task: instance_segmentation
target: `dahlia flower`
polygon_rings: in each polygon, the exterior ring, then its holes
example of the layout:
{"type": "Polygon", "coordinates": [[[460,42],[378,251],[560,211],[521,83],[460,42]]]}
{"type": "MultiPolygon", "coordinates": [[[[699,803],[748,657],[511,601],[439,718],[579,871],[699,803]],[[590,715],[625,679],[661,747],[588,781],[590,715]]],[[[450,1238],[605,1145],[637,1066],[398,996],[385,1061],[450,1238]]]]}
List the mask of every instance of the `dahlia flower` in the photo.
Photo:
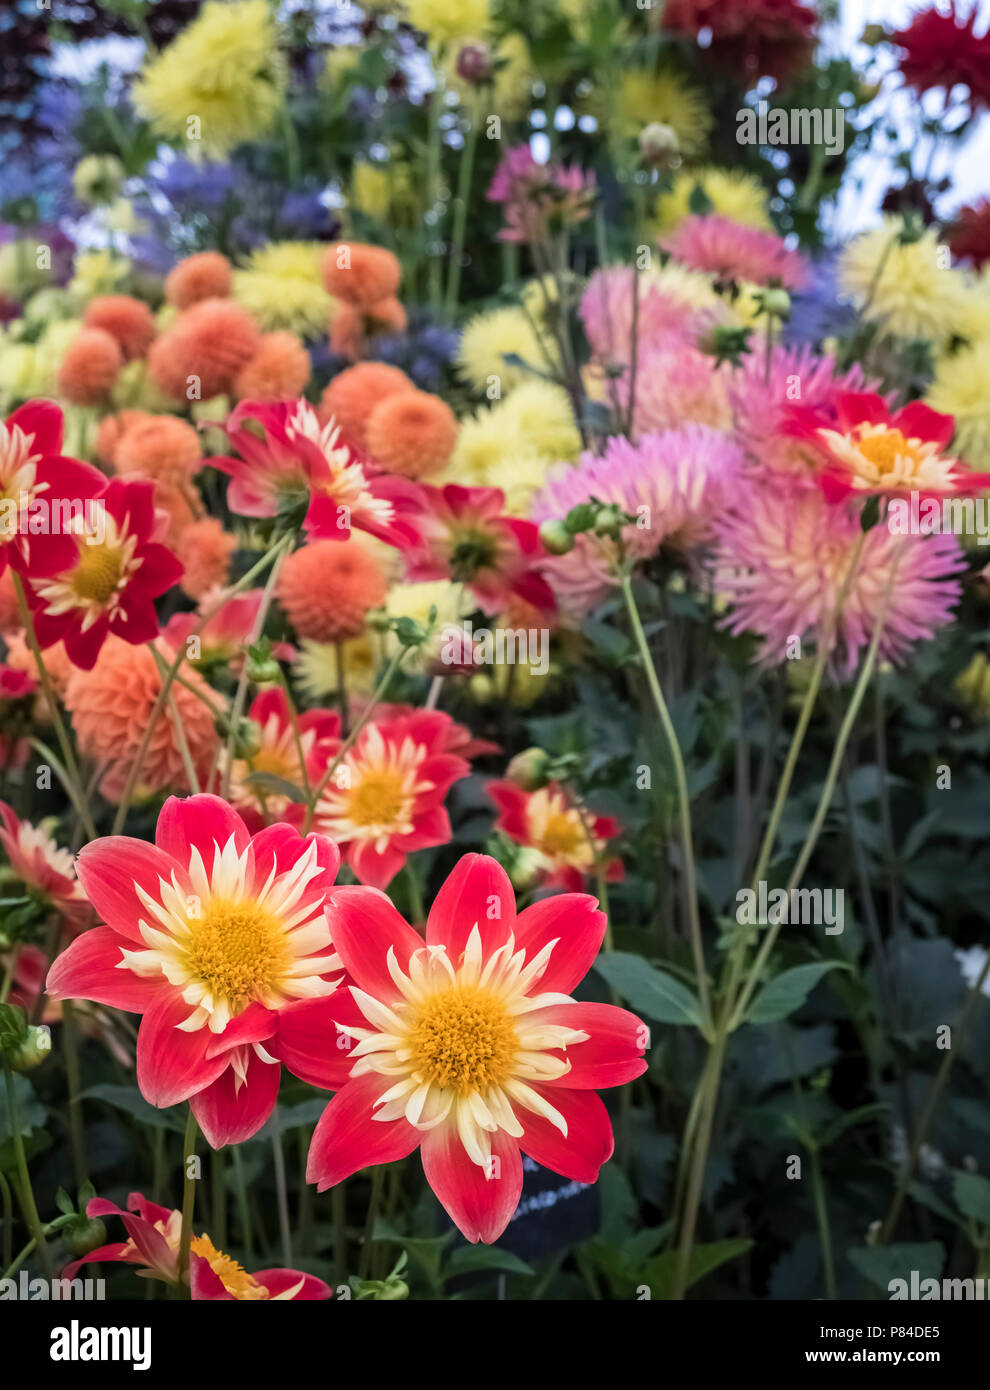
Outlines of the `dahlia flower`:
{"type": "Polygon", "coordinates": [[[401,278],[401,264],[395,254],[388,249],[361,242],[335,243],[322,252],[322,275],[327,291],[336,298],[363,312],[373,312],[376,306],[397,296],[401,278]]]}
{"type": "Polygon", "coordinates": [[[810,62],[818,18],[815,9],[801,0],[734,0],[731,5],[719,0],[668,0],[663,13],[663,28],[670,33],[696,37],[704,30],[710,35],[706,51],[715,63],[732,71],[751,85],[761,76],[773,77],[780,84],[787,82],[810,62]]]}
{"type": "Polygon", "coordinates": [[[855,495],[903,495],[916,492],[923,496],[965,495],[985,491],[990,485],[990,474],[976,473],[945,453],[955,430],[954,420],[915,400],[892,415],[881,395],[850,392],[836,398],[834,421],[809,407],[793,406],[785,426],[794,436],[813,445],[824,461],[817,478],[828,501],[841,501],[855,495]]]}
{"type": "Polygon", "coordinates": [[[284,241],[268,243],[253,250],[241,269],[233,271],[232,297],[249,312],[265,333],[286,329],[304,339],[315,338],[325,333],[334,311],[334,300],[324,287],[321,275],[321,263],[325,247],[319,242],[284,241]]]}
{"type": "Polygon", "coordinates": [[[369,611],[382,606],[389,586],[386,574],[375,556],[356,539],[350,545],[340,546],[329,540],[312,541],[287,557],[278,579],[276,594],[295,631],[300,637],[323,642],[339,642],[355,637],[363,631],[369,611]]]}
{"type": "Polygon", "coordinates": [[[198,141],[189,142],[196,151],[200,146],[205,155],[221,160],[235,145],[264,136],[272,127],[283,104],[287,65],[280,51],[274,15],[265,0],[238,0],[237,4],[210,0],[197,15],[145,68],[132,92],[137,110],[163,134],[188,140],[190,115],[196,115],[202,123],[198,141]]]}
{"type": "Polygon", "coordinates": [[[890,34],[890,41],[902,50],[899,66],[906,85],[923,94],[930,89],[944,89],[947,96],[956,85],[966,85],[974,108],[990,106],[990,34],[986,30],[978,37],[975,32],[981,8],[973,3],[966,14],[961,13],[954,0],[947,5],[933,6],[913,13],[909,25],[890,34]]]}
{"type": "MultiPolygon", "coordinates": [[[[65,1279],[73,1279],[79,1268],[87,1263],[122,1262],[139,1266],[139,1275],[178,1286],[182,1212],[152,1203],[140,1193],[130,1193],[126,1211],[104,1198],[91,1198],[85,1212],[90,1219],[120,1216],[128,1236],[126,1241],[102,1246],[68,1265],[61,1273],[65,1279]]],[[[331,1298],[331,1289],[317,1277],[293,1269],[275,1268],[248,1273],[238,1262],[215,1248],[208,1234],[193,1235],[190,1245],[188,1280],[192,1300],[240,1301],[289,1300],[318,1300],[331,1298]]]]}
{"type": "Polygon", "coordinates": [[[834,357],[817,355],[806,343],[798,346],[775,345],[771,351],[768,372],[765,353],[747,353],[740,366],[727,374],[726,383],[737,436],[751,462],[760,467],[789,472],[809,470],[808,450],[784,427],[795,402],[817,412],[834,412],[834,402],[843,393],[875,389],[877,382],[865,380],[860,366],[856,363],[840,377],[834,357]]]}
{"type": "Polygon", "coordinates": [[[555,163],[539,164],[526,144],[508,150],[495,170],[487,195],[488,201],[503,204],[507,225],[497,234],[502,241],[528,243],[539,240],[549,232],[585,221],[590,215],[596,194],[594,173],[585,174],[579,167],[555,163]]]}
{"type": "Polygon", "coordinates": [[[939,360],[926,396],[926,403],[934,410],[946,413],[954,418],[956,431],[955,444],[975,466],[990,468],[990,340],[984,339],[939,360]]]}
{"type": "Polygon", "coordinates": [[[241,817],[218,796],[196,795],[184,800],[168,798],[158,818],[154,845],[116,835],[90,842],[78,856],[78,874],[87,896],[105,924],[84,932],[54,961],[46,986],[53,998],[84,998],[142,1015],[137,1042],[137,1080],[148,1103],[164,1108],[187,1099],[208,1141],[214,1149],[249,1138],[266,1122],[276,1102],[281,1068],[268,1046],[278,1030],[281,1013],[293,1001],[331,994],[336,985],[325,977],[341,968],[331,943],[324,907],[341,858],[334,845],[318,834],[304,838],[284,823],[251,835],[241,817]]]}
{"type": "Polygon", "coordinates": [[[237,538],[224,530],[222,523],[216,517],[205,517],[186,526],[175,542],[175,554],[184,571],[178,583],[183,592],[192,599],[199,600],[209,593],[224,586],[228,580],[232,556],[237,547],[237,538]]]}
{"type": "Polygon", "coordinates": [[[972,205],[962,206],[955,215],[948,242],[953,258],[968,262],[979,271],[990,259],[990,198],[984,197],[972,205]]]}
{"type": "MultiPolygon", "coordinates": [[[[163,637],[176,651],[198,630],[198,656],[188,656],[199,667],[227,665],[238,672],[243,662],[245,647],[255,640],[258,615],[264,596],[261,588],[233,594],[220,604],[202,627],[200,614],[211,610],[223,595],[223,590],[209,590],[200,600],[199,613],[184,613],[173,615],[163,633],[163,637]]],[[[272,649],[277,660],[290,660],[295,652],[288,643],[274,643],[272,649]]]]}
{"type": "Polygon", "coordinates": [[[886,332],[906,340],[925,339],[940,347],[954,336],[964,320],[966,308],[966,278],[941,262],[946,248],[941,247],[936,229],[929,229],[918,239],[905,242],[899,238],[904,225],[899,218],[887,217],[879,227],[856,236],[844,247],[839,262],[839,281],[842,292],[852,300],[867,321],[880,323],[886,332]]]}
{"type": "Polygon", "coordinates": [[[285,690],[281,687],[275,687],[258,694],[247,715],[260,728],[260,747],[248,758],[233,761],[230,799],[248,822],[258,829],[266,822],[275,820],[300,825],[305,808],[268,784],[252,781],[255,774],[267,774],[302,789],[304,783],[303,766],[310,784],[315,783],[339,745],[340,717],[335,711],[310,710],[298,715],[294,725],[285,690]]]}
{"type": "Polygon", "coordinates": [[[966,566],[959,546],[953,535],[895,536],[882,523],[863,533],[858,515],[829,504],[817,485],[778,475],[768,479],[753,479],[740,486],[730,508],[715,521],[717,542],[711,559],[716,591],[730,606],[723,624],[735,635],[749,631],[763,638],[757,658],[764,666],[783,663],[795,637],[818,644],[826,638],[859,541],[863,548],[832,636],[829,655],[833,671],[841,677],[854,671],[861,652],[870,642],[889,590],[878,654],[880,661],[902,662],[915,642],[929,639],[948,622],[962,589],[957,576],[966,566]],[[891,566],[898,564],[894,581],[890,586],[891,566]]]}
{"type": "Polygon", "coordinates": [[[637,323],[637,351],[639,355],[664,347],[677,348],[696,341],[711,316],[699,314],[692,306],[661,289],[651,276],[625,266],[601,268],[591,276],[581,301],[580,315],[593,355],[606,363],[628,363],[632,356],[634,315],[637,323]]]}
{"type": "Polygon", "coordinates": [[[767,193],[763,183],[754,175],[738,169],[727,170],[714,166],[679,170],[669,189],[658,196],[656,209],[658,228],[665,231],[671,230],[692,213],[695,189],[700,188],[714,212],[744,225],[772,231],[772,222],[766,210],[767,193]]]}
{"type": "Polygon", "coordinates": [[[556,350],[545,333],[542,342],[529,318],[521,307],[509,305],[474,314],[464,326],[457,349],[457,361],[460,372],[475,392],[484,394],[495,380],[499,383],[503,393],[532,378],[526,367],[545,368],[548,352],[553,363],[557,360],[556,350]],[[505,359],[519,357],[528,366],[520,366],[505,359]]]}
{"type": "Polygon", "coordinates": [[[51,401],[30,401],[12,413],[0,431],[0,573],[9,565],[22,575],[48,576],[72,564],[78,547],[70,527],[58,523],[59,510],[70,519],[79,512],[79,505],[96,496],[105,485],[105,478],[96,468],[62,455],[64,425],[62,411],[51,401]],[[42,518],[44,526],[32,525],[32,518],[42,518]]]}
{"type": "Polygon", "coordinates": [[[466,1240],[492,1242],[502,1234],[518,1203],[522,1182],[521,1154],[576,1181],[592,1182],[614,1149],[607,1111],[594,1089],[626,1083],[643,1073],[647,1029],[634,1015],[610,1005],[576,1003],[569,993],[592,966],[607,923],[592,897],[568,893],[545,899],[517,915],[513,890],[504,870],[491,858],[471,853],[461,858],[432,903],[424,938],[410,927],[385,896],[363,887],[336,890],[329,905],[335,942],[354,984],[330,999],[299,1011],[282,1042],[290,1056],[297,1026],[302,1052],[310,1029],[320,1033],[323,1019],[332,1020],[340,1041],[352,1039],[350,1051],[326,1048],[323,1067],[308,1079],[337,1091],[313,1133],[306,1176],[324,1190],[369,1164],[397,1161],[421,1147],[425,1177],[466,1240]]]}
{"type": "Polygon", "coordinates": [[[619,72],[617,91],[609,83],[593,100],[594,115],[607,127],[612,126],[626,139],[637,139],[644,128],[658,122],[671,128],[676,136],[678,152],[688,158],[697,158],[704,150],[713,122],[711,109],[701,90],[670,65],[657,70],[635,67],[619,72]]]}
{"type": "Polygon", "coordinates": [[[313,821],[314,829],[339,844],[343,858],[361,882],[383,890],[404,865],[408,852],[448,843],[452,836],[449,818],[442,804],[452,784],[470,773],[470,764],[463,758],[446,752],[450,717],[438,711],[415,710],[367,725],[346,754],[318,800],[313,821]]]}
{"type": "Polygon", "coordinates": [[[128,482],[113,478],[87,508],[99,508],[99,517],[88,516],[76,531],[77,547],[73,562],[50,577],[33,579],[29,594],[36,634],[42,649],[60,640],[74,665],[91,670],[104,641],[111,632],[132,644],[143,644],[158,636],[158,620],[153,600],[174,585],[182,575],[182,566],[171,552],[152,539],[157,526],[153,506],[153,484],[144,481],[128,482]]]}
{"type": "Polygon", "coordinates": [[[456,583],[465,582],[484,612],[499,613],[515,593],[542,609],[552,610],[555,604],[552,592],[536,567],[546,557],[534,522],[505,516],[505,494],[497,488],[472,488],[450,483],[443,488],[423,487],[427,507],[422,521],[423,549],[410,556],[408,575],[411,580],[439,579],[448,576],[456,583]]]}
{"type": "MultiPolygon", "coordinates": [[[[622,537],[628,555],[637,563],[648,559],[665,547],[687,551],[708,539],[713,521],[735,487],[742,464],[741,450],[730,438],[704,425],[694,425],[644,437],[635,445],[620,437],[609,440],[601,457],[584,453],[578,466],[555,470],[534,503],[533,516],[538,521],[563,518],[575,506],[593,498],[615,505],[638,519],[623,528],[622,537]]],[[[582,534],[569,554],[549,559],[542,568],[562,605],[577,615],[589,611],[616,582],[615,567],[618,555],[614,540],[582,534]]]]}
{"type": "MultiPolygon", "coordinates": [[[[536,868],[536,880],[543,885],[579,891],[584,887],[587,877],[594,874],[609,841],[618,835],[618,824],[612,817],[587,816],[587,829],[577,806],[556,782],[528,792],[511,780],[492,780],[485,789],[500,812],[494,828],[531,852],[531,867],[536,868]]],[[[622,877],[622,862],[613,858],[604,866],[606,877],[613,881],[622,877]]]]}
{"type": "Polygon", "coordinates": [[[130,295],[121,295],[98,296],[88,304],[83,315],[83,323],[86,327],[102,329],[117,341],[126,362],[145,357],[156,333],[154,318],[148,305],[130,295]]]}
{"type": "Polygon", "coordinates": [[[333,419],[340,429],[342,439],[363,452],[367,451],[366,429],[368,420],[374,408],[387,397],[400,392],[412,392],[416,390],[415,384],[400,368],[379,362],[359,362],[334,376],[324,390],[320,402],[321,421],[333,419]]]}
{"type": "Polygon", "coordinates": [[[0,841],[14,876],[51,906],[75,928],[88,917],[89,908],[82,886],[77,879],[73,857],[70,851],[59,847],[44,828],[20,819],[6,802],[0,800],[0,841]]]}
{"type": "Polygon", "coordinates": [[[232,270],[229,260],[218,251],[206,251],[191,255],[178,262],[169,273],[165,280],[164,289],[166,302],[180,309],[186,309],[203,300],[215,298],[224,298],[230,295],[232,286],[232,270]]]}
{"type": "Polygon", "coordinates": [[[214,456],[208,461],[233,479],[228,490],[228,504],[237,514],[253,517],[272,517],[305,508],[304,527],[308,535],[331,540],[346,540],[353,526],[402,549],[415,543],[418,533],[414,518],[419,509],[419,493],[407,480],[370,472],[339,439],[339,431],[332,420],[322,428],[314,409],[305,401],[272,403],[244,401],[232,413],[223,428],[241,457],[214,456]],[[265,437],[259,438],[252,425],[260,426],[265,437]]]}
{"type": "Polygon", "coordinates": [[[459,424],[449,406],[439,396],[415,390],[393,393],[375,405],[366,425],[365,432],[368,454],[386,472],[417,480],[437,473],[448,463],[457,441],[459,424]]]}
{"type": "Polygon", "coordinates": [[[261,344],[261,333],[253,317],[242,307],[225,298],[214,298],[195,303],[155,340],[148,353],[148,371],[156,387],[174,401],[187,402],[191,383],[197,387],[194,399],[210,400],[230,391],[237,376],[257,353],[261,344]]]}
{"type": "Polygon", "coordinates": [[[634,400],[632,436],[636,438],[694,423],[725,431],[731,428],[732,418],[727,391],[728,372],[710,355],[688,346],[668,349],[656,349],[646,352],[638,362],[634,386],[631,369],[615,380],[614,389],[606,386],[605,399],[608,404],[618,403],[622,410],[628,410],[630,390],[634,391],[634,400]]]}
{"type": "Polygon", "coordinates": [[[693,269],[714,274],[719,280],[732,280],[767,286],[775,281],[792,290],[802,288],[808,277],[807,263],[799,252],[789,249],[782,238],[771,232],[738,223],[729,218],[714,213],[703,216],[691,215],[681,222],[673,233],[664,238],[662,245],[676,260],[693,269]]]}

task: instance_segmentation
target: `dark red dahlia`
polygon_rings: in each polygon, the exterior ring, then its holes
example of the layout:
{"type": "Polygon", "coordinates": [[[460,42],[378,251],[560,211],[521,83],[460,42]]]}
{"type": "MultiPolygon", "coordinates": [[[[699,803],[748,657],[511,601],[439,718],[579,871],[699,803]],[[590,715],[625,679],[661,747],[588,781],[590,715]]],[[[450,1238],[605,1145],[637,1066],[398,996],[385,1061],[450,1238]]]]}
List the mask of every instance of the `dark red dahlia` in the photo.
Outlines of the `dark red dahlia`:
{"type": "Polygon", "coordinates": [[[666,31],[696,37],[703,29],[711,32],[710,53],[713,61],[750,81],[762,76],[773,77],[780,85],[788,82],[809,63],[816,36],[817,15],[813,7],[797,0],[688,0],[668,0],[662,23],[666,31]]]}
{"type": "Polygon", "coordinates": [[[947,91],[959,83],[969,87],[973,107],[990,107],[990,35],[975,33],[978,12],[975,4],[964,15],[953,0],[947,11],[932,7],[915,13],[907,27],[891,34],[891,41],[902,50],[900,68],[906,84],[921,93],[942,88],[947,91]]]}

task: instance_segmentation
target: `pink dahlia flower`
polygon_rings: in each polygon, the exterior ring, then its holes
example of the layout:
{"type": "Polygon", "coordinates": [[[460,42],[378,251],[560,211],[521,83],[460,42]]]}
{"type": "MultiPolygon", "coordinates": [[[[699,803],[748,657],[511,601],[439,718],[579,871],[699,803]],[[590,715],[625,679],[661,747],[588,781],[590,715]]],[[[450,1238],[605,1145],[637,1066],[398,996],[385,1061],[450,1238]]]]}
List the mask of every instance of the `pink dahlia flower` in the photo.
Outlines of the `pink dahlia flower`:
{"type": "Polygon", "coordinates": [[[609,1117],[596,1089],[627,1083],[645,1071],[646,1027],[634,1015],[612,1005],[574,1002],[570,993],[593,965],[607,921],[593,897],[565,893],[546,898],[517,915],[513,889],[503,869],[487,855],[467,854],[457,864],[433,902],[423,939],[384,895],[364,887],[335,890],[329,906],[335,943],[354,983],[334,998],[308,1006],[308,1027],[322,1031],[318,1018],[332,1019],[345,1050],[329,1047],[321,1083],[338,1090],[314,1131],[306,1177],[324,1190],[368,1165],[395,1161],[421,1148],[425,1177],[448,1214],[468,1241],[494,1242],[504,1230],[517,1206],[522,1186],[522,1154],[575,1181],[591,1183],[614,1150],[609,1117]]]}
{"type": "Polygon", "coordinates": [[[241,401],[223,427],[240,457],[214,456],[208,462],[229,475],[228,504],[236,514],[252,517],[272,517],[300,512],[307,535],[323,539],[346,540],[354,527],[400,548],[408,548],[419,540],[415,519],[421,507],[417,486],[404,479],[375,471],[340,440],[340,432],[332,419],[323,426],[307,401],[284,402],[241,401]]]}
{"type": "MultiPolygon", "coordinates": [[[[72,1279],[81,1266],[88,1263],[121,1262],[138,1266],[140,1274],[178,1287],[182,1211],[159,1206],[138,1193],[130,1193],[126,1211],[104,1198],[91,1198],[85,1211],[89,1218],[120,1217],[127,1232],[128,1240],[99,1247],[63,1269],[63,1278],[72,1279]]],[[[293,1269],[275,1268],[249,1273],[235,1260],[215,1248],[208,1234],[191,1237],[188,1277],[192,1301],[311,1301],[331,1298],[330,1287],[317,1277],[293,1269]]]]}
{"type": "Polygon", "coordinates": [[[631,361],[634,317],[637,325],[638,352],[641,356],[653,349],[666,347],[673,348],[695,343],[716,316],[711,310],[701,311],[666,293],[655,283],[632,267],[617,266],[599,269],[591,276],[581,301],[580,315],[593,355],[602,362],[627,364],[631,361]]]}
{"type": "Polygon", "coordinates": [[[8,859],[10,870],[26,887],[32,890],[67,920],[70,925],[77,928],[87,919],[90,909],[82,887],[76,876],[75,864],[70,851],[60,848],[45,829],[20,819],[6,802],[0,800],[0,843],[8,859]]]}
{"type": "Polygon", "coordinates": [[[231,781],[231,800],[252,827],[258,829],[271,820],[279,820],[300,826],[306,809],[300,801],[295,801],[266,779],[274,777],[303,791],[304,783],[315,784],[340,744],[341,719],[336,711],[310,710],[298,715],[294,722],[286,691],[280,686],[261,692],[252,703],[247,716],[260,727],[260,746],[250,758],[238,759],[233,762],[231,781]]]}
{"type": "Polygon", "coordinates": [[[807,281],[809,272],[806,260],[800,253],[787,247],[783,239],[771,232],[743,225],[719,214],[689,215],[661,244],[676,260],[693,269],[713,274],[719,279],[752,283],[765,286],[777,281],[788,290],[800,289],[807,281]]]}
{"type": "MultiPolygon", "coordinates": [[[[587,815],[587,828],[577,807],[564,789],[555,782],[528,792],[510,779],[489,781],[485,790],[500,812],[494,828],[532,852],[528,862],[536,869],[535,879],[542,885],[580,891],[595,872],[597,862],[605,852],[608,842],[619,834],[618,824],[612,817],[587,815]]],[[[623,877],[621,861],[613,857],[604,867],[607,880],[618,881],[623,877]]]]}
{"type": "MultiPolygon", "coordinates": [[[[716,589],[731,605],[723,624],[734,634],[752,632],[763,638],[757,659],[764,665],[781,664],[794,637],[818,644],[828,629],[862,532],[859,518],[845,509],[830,506],[818,487],[799,479],[776,478],[750,481],[741,488],[731,508],[715,521],[717,544],[712,557],[716,589]]],[[[931,638],[949,619],[962,590],[957,576],[966,566],[959,546],[952,534],[923,537],[893,535],[882,523],[866,531],[862,552],[833,635],[831,655],[833,669],[840,677],[853,672],[863,649],[870,643],[887,595],[892,564],[898,559],[878,651],[880,660],[902,662],[914,643],[931,638]]]]}
{"type": "MultiPolygon", "coordinates": [[[[669,350],[655,349],[648,352],[638,361],[634,387],[633,437],[637,438],[694,423],[725,431],[732,427],[732,418],[727,389],[728,371],[717,364],[712,356],[687,346],[669,350]]],[[[631,376],[628,371],[616,384],[616,396],[623,410],[628,410],[631,376]]]]}
{"type": "Polygon", "coordinates": [[[383,890],[404,865],[408,852],[448,843],[453,834],[443,802],[453,783],[471,773],[468,761],[448,751],[452,719],[440,711],[411,710],[367,725],[342,760],[317,802],[313,823],[316,829],[340,845],[343,858],[361,882],[383,890]]]}
{"type": "Polygon", "coordinates": [[[148,1103],[165,1108],[188,1098],[200,1126],[213,1148],[249,1139],[268,1119],[277,1096],[281,1070],[273,1048],[282,1015],[294,1002],[332,993],[336,983],[327,977],[341,968],[331,944],[324,908],[340,862],[336,846],[317,834],[304,839],[288,825],[276,825],[252,836],[239,815],[219,797],[198,794],[184,800],[168,798],[159,816],[154,845],[117,835],[90,842],[78,856],[78,874],[87,896],[105,923],[82,933],[54,962],[46,986],[53,999],[86,999],[143,1015],[137,1039],[137,1080],[148,1103]]]}
{"type": "MultiPolygon", "coordinates": [[[[713,520],[734,490],[743,463],[740,449],[729,437],[704,425],[690,425],[680,429],[648,435],[635,444],[623,438],[610,439],[601,458],[585,453],[577,466],[556,470],[533,502],[533,515],[539,521],[564,517],[575,506],[593,498],[616,505],[638,519],[622,530],[627,553],[636,561],[649,560],[664,547],[686,552],[708,540],[713,520]]],[[[606,538],[582,534],[571,553],[550,559],[544,569],[562,605],[574,615],[589,611],[615,583],[616,543],[606,538]]]]}

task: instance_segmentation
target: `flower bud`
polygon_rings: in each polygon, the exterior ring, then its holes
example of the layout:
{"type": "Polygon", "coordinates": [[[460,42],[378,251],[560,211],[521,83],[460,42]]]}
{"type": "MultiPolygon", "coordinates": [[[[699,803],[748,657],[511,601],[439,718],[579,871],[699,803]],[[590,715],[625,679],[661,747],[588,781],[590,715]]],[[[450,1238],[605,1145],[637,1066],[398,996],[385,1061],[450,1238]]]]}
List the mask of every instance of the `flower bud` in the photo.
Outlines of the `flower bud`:
{"type": "Polygon", "coordinates": [[[491,50],[483,43],[476,41],[463,45],[458,54],[456,65],[457,75],[464,81],[472,85],[479,86],[491,81],[494,74],[494,65],[491,50]]]}
{"type": "Polygon", "coordinates": [[[772,315],[782,320],[789,318],[791,310],[791,300],[787,291],[780,287],[772,287],[763,291],[760,297],[762,308],[768,315],[772,315]]]}
{"type": "Polygon", "coordinates": [[[574,547],[574,538],[563,521],[556,519],[551,519],[542,522],[539,528],[539,537],[547,552],[552,555],[563,555],[569,553],[574,547]]]}
{"type": "Polygon", "coordinates": [[[642,130],[639,140],[640,153],[644,164],[652,168],[660,169],[677,162],[680,152],[679,140],[675,130],[671,126],[661,122],[652,122],[642,130]]]}
{"type": "Polygon", "coordinates": [[[106,1243],[107,1231],[104,1222],[98,1218],[82,1218],[63,1229],[62,1236],[67,1249],[74,1257],[79,1258],[97,1249],[106,1243]]]}
{"type": "Polygon", "coordinates": [[[545,785],[548,779],[548,769],[551,761],[550,756],[545,750],[538,747],[531,747],[516,755],[510,760],[506,772],[507,778],[526,791],[534,791],[545,785]]]}
{"type": "Polygon", "coordinates": [[[20,1045],[8,1054],[8,1064],[13,1071],[24,1072],[31,1070],[40,1065],[47,1059],[51,1051],[51,1034],[47,1025],[29,1025],[26,1031],[26,1035],[20,1045]]]}

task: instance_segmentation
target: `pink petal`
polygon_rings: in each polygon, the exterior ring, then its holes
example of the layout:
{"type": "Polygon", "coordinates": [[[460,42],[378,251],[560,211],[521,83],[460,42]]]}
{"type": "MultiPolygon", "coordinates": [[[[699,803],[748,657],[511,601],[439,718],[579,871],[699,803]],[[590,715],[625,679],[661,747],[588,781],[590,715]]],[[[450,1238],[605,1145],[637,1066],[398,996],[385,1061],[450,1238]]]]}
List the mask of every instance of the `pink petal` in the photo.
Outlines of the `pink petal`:
{"type": "Polygon", "coordinates": [[[178,992],[170,990],[167,995],[161,996],[145,1013],[139,1029],[137,1044],[137,1080],[142,1093],[150,1104],[163,1108],[188,1098],[213,1082],[228,1066],[229,1058],[225,1052],[210,1059],[206,1052],[213,1036],[207,1027],[191,1032],[180,1030],[177,1025],[187,1019],[192,1012],[191,1006],[183,1001],[178,992]]]}
{"type": "Polygon", "coordinates": [[[420,1143],[422,1134],[404,1119],[383,1122],[373,1119],[374,1101],[389,1088],[390,1078],[368,1074],[349,1081],[331,1100],[316,1127],[310,1146],[306,1175],[307,1182],[317,1183],[319,1191],[323,1191],[365,1167],[394,1161],[408,1156],[420,1143]]]}
{"type": "Polygon", "coordinates": [[[253,839],[255,870],[255,882],[258,886],[265,884],[274,864],[280,873],[289,871],[307,851],[311,842],[315,842],[317,850],[317,862],[324,871],[323,875],[312,880],[306,891],[307,897],[329,892],[334,883],[340,862],[340,853],[333,841],[322,835],[309,835],[304,839],[294,827],[279,823],[259,832],[253,839]]]}
{"type": "Polygon", "coordinates": [[[533,987],[533,991],[570,994],[594,963],[605,934],[607,919],[603,912],[598,911],[596,899],[585,894],[565,893],[545,898],[525,909],[516,919],[516,947],[524,947],[529,961],[550,941],[557,939],[546,972],[533,987]]]}
{"type": "MultiPolygon", "coordinates": [[[[160,899],[159,880],[169,883],[176,866],[173,860],[153,845],[130,837],[114,836],[90,842],[82,849],[77,859],[77,872],[87,897],[107,925],[141,946],[145,944],[138,928],[139,919],[148,920],[149,914],[136,893],[135,886],[140,885],[149,896],[156,900],[160,899]]],[[[183,868],[180,885],[187,886],[183,868]]]]}
{"type": "Polygon", "coordinates": [[[334,947],[340,956],[348,973],[359,987],[375,997],[387,1000],[398,997],[398,991],[387,969],[386,959],[389,946],[393,947],[399,967],[405,971],[412,953],[424,946],[423,940],[405,920],[384,893],[368,887],[343,887],[334,889],[327,902],[327,917],[334,947]]]}
{"type": "Polygon", "coordinates": [[[445,944],[450,958],[455,965],[459,963],[473,927],[478,925],[485,958],[504,943],[516,925],[515,893],[505,870],[490,856],[472,853],[461,858],[440,889],[429,912],[426,934],[428,944],[445,944]]]}
{"type": "Polygon", "coordinates": [[[290,1301],[314,1301],[330,1299],[332,1291],[326,1283],[315,1276],[300,1271],[287,1268],[273,1268],[253,1272],[252,1277],[260,1284],[269,1289],[270,1293],[273,1298],[293,1288],[302,1281],[302,1286],[290,1301]]]}
{"type": "Polygon", "coordinates": [[[207,1056],[212,1057],[229,1051],[233,1048],[254,1042],[263,1042],[272,1037],[278,1026],[278,1014],[255,1001],[229,1022],[221,1034],[211,1034],[211,1040],[206,1049],[207,1056]]]}
{"type": "Polygon", "coordinates": [[[190,1287],[190,1296],[193,1301],[236,1301],[233,1295],[229,1293],[222,1281],[205,1258],[190,1251],[189,1267],[190,1287]]]}
{"type": "Polygon", "coordinates": [[[166,800],[158,819],[155,835],[156,846],[186,868],[189,864],[193,846],[198,849],[208,871],[212,868],[216,846],[223,848],[233,836],[238,855],[250,844],[251,837],[242,819],[225,800],[215,795],[199,794],[182,799],[173,796],[166,800]]]}
{"type": "Polygon", "coordinates": [[[543,1084],[556,1088],[593,1090],[623,1084],[641,1075],[648,1067],[642,1055],[650,1035],[646,1025],[632,1013],[612,1005],[592,1003],[573,1003],[553,1006],[526,1014],[526,1025],[557,1024],[586,1032],[590,1035],[587,1041],[571,1045],[561,1054],[571,1065],[571,1069],[558,1079],[543,1084]]]}
{"type": "Polygon", "coordinates": [[[265,1063],[252,1051],[246,1068],[246,1078],[240,1089],[236,1089],[236,1075],[233,1066],[228,1066],[218,1079],[191,1097],[190,1105],[204,1135],[213,1149],[243,1142],[253,1136],[269,1118],[277,1100],[281,1071],[280,1065],[265,1063]]]}
{"type": "Polygon", "coordinates": [[[425,1176],[438,1199],[457,1227],[469,1242],[493,1243],[503,1233],[517,1207],[522,1187],[522,1167],[518,1141],[501,1131],[492,1136],[492,1177],[486,1177],[485,1171],[468,1157],[454,1126],[446,1123],[423,1134],[422,1157],[425,1176]]]}
{"type": "Polygon", "coordinates": [[[133,948],[133,943],[107,927],[99,926],[84,931],[56,958],[49,972],[45,988],[50,997],[57,999],[84,999],[127,1011],[142,1013],[151,1006],[164,990],[171,993],[171,988],[163,978],[142,978],[126,968],[118,968],[124,950],[133,948]]]}
{"type": "Polygon", "coordinates": [[[518,1142],[522,1151],[540,1165],[571,1179],[585,1183],[596,1182],[600,1167],[613,1155],[614,1147],[612,1128],[605,1105],[594,1091],[565,1091],[558,1088],[551,1093],[546,1087],[534,1086],[537,1091],[562,1114],[567,1124],[567,1138],[545,1116],[517,1110],[526,1132],[518,1142]]]}
{"type": "Polygon", "coordinates": [[[349,1079],[351,1066],[350,1052],[354,1044],[349,1036],[338,1031],[336,1022],[367,1027],[367,1021],[352,998],[348,988],[342,987],[329,997],[298,1001],[279,1011],[277,1035],[265,1046],[270,1055],[278,1057],[293,1074],[312,1085],[328,1090],[338,1090],[349,1079]]]}

